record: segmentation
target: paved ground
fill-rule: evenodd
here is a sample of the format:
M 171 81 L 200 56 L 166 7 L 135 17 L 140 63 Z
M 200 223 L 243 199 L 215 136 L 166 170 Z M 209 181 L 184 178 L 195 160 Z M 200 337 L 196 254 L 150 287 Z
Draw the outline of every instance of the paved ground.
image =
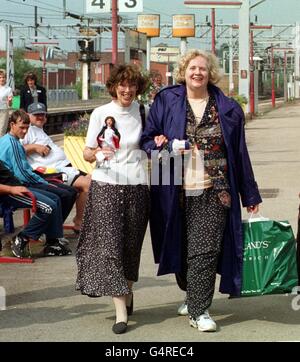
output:
M 153 262 L 149 233 L 147 233 L 143 249 L 139 281 L 136 285 L 134 297 L 134 314 L 130 319 L 128 332 L 124 335 L 115 336 L 110 330 L 114 320 L 114 309 L 110 298 L 92 299 L 82 296 L 74 290 L 76 267 L 74 256 L 37 259 L 35 263 L 30 265 L 10 264 L 0 264 L 0 283 L 7 291 L 7 310 L 0 312 L 0 341 L 165 341 L 169 342 L 198 341 L 275 341 L 300 340 L 300 311 L 295 311 L 290 307 L 293 296 L 285 295 L 232 299 L 217 292 L 218 284 L 211 312 L 219 327 L 217 333 L 206 334 L 189 327 L 187 318 L 176 316 L 176 310 L 185 295 L 177 288 L 173 275 L 156 277 L 156 267 Z M 298 103 L 282 107 L 247 123 L 247 139 L 256 177 L 264 199 L 261 214 L 269 218 L 290 220 L 296 233 L 300 168 L 300 149 L 299 145 L 300 123 L 300 108 Z M 72 239 L 72 249 L 76 249 L 76 239 Z

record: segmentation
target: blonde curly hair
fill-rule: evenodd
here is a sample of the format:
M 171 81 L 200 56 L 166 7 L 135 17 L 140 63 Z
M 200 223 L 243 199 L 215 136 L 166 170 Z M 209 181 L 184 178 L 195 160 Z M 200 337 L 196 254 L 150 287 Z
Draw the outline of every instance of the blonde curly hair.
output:
M 219 67 L 218 58 L 213 54 L 204 50 L 193 49 L 184 54 L 180 59 L 174 72 L 174 77 L 177 83 L 184 84 L 185 82 L 185 73 L 188 66 L 191 60 L 199 56 L 203 57 L 207 61 L 207 65 L 209 73 L 209 83 L 213 84 L 217 84 L 222 77 L 222 74 Z

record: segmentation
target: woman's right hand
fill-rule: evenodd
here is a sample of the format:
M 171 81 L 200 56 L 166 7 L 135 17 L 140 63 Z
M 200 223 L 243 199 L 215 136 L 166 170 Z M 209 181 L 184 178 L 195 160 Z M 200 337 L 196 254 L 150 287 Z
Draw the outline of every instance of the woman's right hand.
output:
M 99 147 L 95 148 L 95 149 L 87 147 L 86 146 L 83 152 L 83 157 L 85 161 L 92 163 L 96 161 L 96 155 L 99 151 L 103 150 Z
M 154 139 L 154 141 L 156 145 L 156 147 L 160 147 L 165 144 L 169 142 L 168 141 L 167 137 L 163 135 L 158 135 L 160 136 L 155 136 Z

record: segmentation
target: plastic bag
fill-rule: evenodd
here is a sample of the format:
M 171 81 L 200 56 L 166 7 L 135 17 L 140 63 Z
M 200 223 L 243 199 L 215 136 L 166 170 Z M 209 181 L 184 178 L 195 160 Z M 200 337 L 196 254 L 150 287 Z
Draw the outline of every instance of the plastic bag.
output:
M 243 262 L 243 272 L 241 296 L 251 296 L 269 294 L 280 294 L 290 292 L 298 283 L 296 256 L 296 243 L 292 228 L 288 221 L 273 221 L 262 217 L 257 219 L 251 219 L 243 222 L 244 243 Z

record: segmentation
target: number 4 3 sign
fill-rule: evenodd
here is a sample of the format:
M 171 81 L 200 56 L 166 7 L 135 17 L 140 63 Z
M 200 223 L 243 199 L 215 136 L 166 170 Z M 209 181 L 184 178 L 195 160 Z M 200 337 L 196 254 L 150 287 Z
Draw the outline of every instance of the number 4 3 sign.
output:
M 86 0 L 86 13 L 107 13 L 111 12 L 111 0 Z M 118 0 L 118 8 L 119 12 L 143 12 L 143 0 Z

